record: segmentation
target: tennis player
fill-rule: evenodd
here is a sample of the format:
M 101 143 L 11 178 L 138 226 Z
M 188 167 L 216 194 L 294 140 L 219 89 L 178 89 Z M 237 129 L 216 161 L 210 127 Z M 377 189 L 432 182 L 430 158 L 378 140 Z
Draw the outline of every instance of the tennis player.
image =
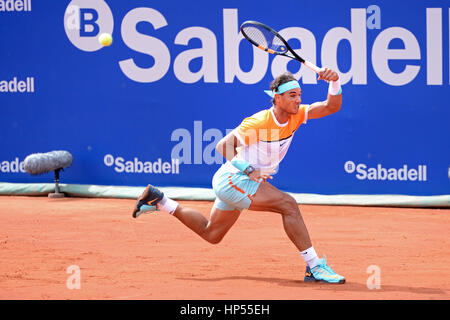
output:
M 330 115 L 341 109 L 342 93 L 338 73 L 326 67 L 317 79 L 329 82 L 327 99 L 310 105 L 301 105 L 302 92 L 298 82 L 290 72 L 284 73 L 273 80 L 267 93 L 272 97 L 273 106 L 269 109 L 263 110 L 243 120 L 241 124 L 218 143 L 216 148 L 227 160 L 214 175 L 212 185 L 216 195 L 216 199 L 210 214 L 210 219 L 205 218 L 203 214 L 195 210 L 181 206 L 175 201 L 167 197 L 158 189 L 149 184 L 140 196 L 133 211 L 134 218 L 143 212 L 143 206 L 168 212 L 208 242 L 218 244 L 237 220 L 243 209 L 281 213 L 285 232 L 296 247 L 307 265 L 304 280 L 309 282 L 344 283 L 346 279 L 332 270 L 327 264 L 326 257 L 319 259 L 311 240 L 297 203 L 293 197 L 273 186 L 268 180 L 272 179 L 281 161 L 286 154 L 297 129 L 308 120 L 320 118 Z

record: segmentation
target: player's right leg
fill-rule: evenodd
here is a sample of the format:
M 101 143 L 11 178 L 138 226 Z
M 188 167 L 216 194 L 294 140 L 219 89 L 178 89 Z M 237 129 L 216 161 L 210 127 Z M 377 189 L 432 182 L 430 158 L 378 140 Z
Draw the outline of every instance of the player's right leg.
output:
M 211 211 L 209 220 L 199 211 L 187 207 L 183 207 L 171 199 L 165 197 L 163 192 L 149 184 L 139 197 L 133 212 L 133 217 L 136 218 L 146 210 L 149 212 L 160 210 L 167 211 L 179 220 L 185 225 L 204 239 L 212 244 L 216 244 L 220 242 L 228 231 L 238 219 L 241 211 L 224 203 L 219 200 L 216 201 Z
M 205 240 L 213 244 L 219 243 L 234 224 L 240 216 L 241 211 L 237 209 L 227 210 L 221 210 L 214 206 L 211 211 L 209 220 L 204 217 L 203 214 L 193 209 L 179 206 L 174 212 L 173 215 L 185 225 Z
M 133 210 L 132 214 L 133 218 L 137 218 L 140 214 L 146 211 L 152 211 L 156 210 L 156 204 L 163 199 L 164 195 L 161 191 L 149 184 L 144 190 L 140 196 L 138 197 L 137 202 Z

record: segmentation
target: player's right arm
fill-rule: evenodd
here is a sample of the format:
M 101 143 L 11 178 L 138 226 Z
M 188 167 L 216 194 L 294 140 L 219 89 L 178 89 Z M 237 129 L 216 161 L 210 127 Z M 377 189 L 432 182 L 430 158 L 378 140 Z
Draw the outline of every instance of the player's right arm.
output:
M 233 133 L 234 132 L 230 132 L 223 138 L 219 141 L 216 147 L 216 150 L 225 158 L 229 161 L 231 161 L 235 156 L 238 152 L 238 148 L 242 147 L 242 144 Z
M 239 149 L 244 145 L 237 138 L 233 132 L 231 132 L 228 134 L 217 143 L 216 150 L 226 159 L 231 162 L 235 156 L 239 151 Z M 265 181 L 268 179 L 274 179 L 269 173 L 262 173 L 260 169 L 256 169 L 248 175 L 250 179 L 257 182 L 261 182 L 261 179 Z

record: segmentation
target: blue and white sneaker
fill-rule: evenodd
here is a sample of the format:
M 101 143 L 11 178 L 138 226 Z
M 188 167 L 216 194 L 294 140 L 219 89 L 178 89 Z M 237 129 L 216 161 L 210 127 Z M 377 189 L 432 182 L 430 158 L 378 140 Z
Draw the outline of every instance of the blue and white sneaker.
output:
M 154 211 L 158 211 L 156 204 L 163 199 L 164 193 L 159 190 L 151 185 L 148 185 L 143 192 L 139 197 L 135 207 L 133 210 L 132 217 L 137 218 L 141 214 L 146 213 L 150 213 Z
M 320 260 L 319 264 L 311 269 L 307 265 L 304 280 L 306 282 L 320 282 L 337 284 L 341 284 L 345 283 L 345 279 L 343 276 L 339 275 L 335 272 L 327 265 L 326 256 Z

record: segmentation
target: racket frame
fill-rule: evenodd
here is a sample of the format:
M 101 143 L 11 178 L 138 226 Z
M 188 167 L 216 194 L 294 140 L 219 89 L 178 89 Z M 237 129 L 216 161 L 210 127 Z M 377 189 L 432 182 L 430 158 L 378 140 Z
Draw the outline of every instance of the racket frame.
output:
M 301 57 L 292 49 L 284 38 L 276 31 L 270 27 L 262 23 L 255 21 L 249 20 L 242 23 L 240 29 L 243 36 L 247 40 L 252 44 L 260 49 L 272 54 L 285 56 L 296 60 L 300 62 L 317 73 L 323 72 L 325 68 L 320 68 L 311 62 L 306 60 Z M 286 47 L 286 51 L 282 52 L 273 50 L 265 47 L 257 43 L 252 39 L 245 33 L 244 28 L 246 24 L 252 24 L 265 29 L 270 32 L 280 40 L 281 40 L 285 47 Z M 292 55 L 292 56 L 286 53 L 289 51 Z

